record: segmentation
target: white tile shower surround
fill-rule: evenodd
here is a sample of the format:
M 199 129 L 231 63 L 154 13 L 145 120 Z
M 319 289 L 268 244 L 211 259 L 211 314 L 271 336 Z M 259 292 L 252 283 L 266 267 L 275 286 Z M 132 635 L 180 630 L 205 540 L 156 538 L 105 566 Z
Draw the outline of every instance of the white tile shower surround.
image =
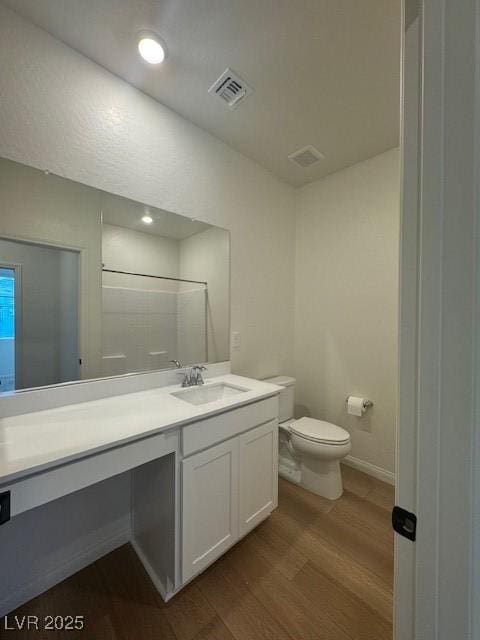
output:
M 158 370 L 169 366 L 169 360 L 176 359 L 183 363 L 203 362 L 209 359 L 206 350 L 206 294 L 203 288 L 181 291 L 147 290 L 105 285 L 102 288 L 103 306 L 102 319 L 103 375 L 116 375 L 133 371 Z

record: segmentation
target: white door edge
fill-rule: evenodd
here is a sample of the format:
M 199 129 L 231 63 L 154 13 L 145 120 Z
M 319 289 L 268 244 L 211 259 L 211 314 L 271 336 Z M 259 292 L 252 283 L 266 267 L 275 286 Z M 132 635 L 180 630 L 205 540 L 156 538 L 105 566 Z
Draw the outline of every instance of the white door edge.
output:
M 475 356 L 474 387 L 476 391 L 475 404 L 475 425 L 472 440 L 473 464 L 472 478 L 473 494 L 472 543 L 472 580 L 471 584 L 472 640 L 480 640 L 480 180 L 477 181 L 475 209 L 476 213 L 476 297 L 475 320 L 474 325 L 476 330 L 475 343 Z M 475 165 L 474 174 L 477 178 L 480 174 L 480 63 L 477 62 L 475 73 Z M 476 52 L 475 59 L 479 61 L 480 49 L 480 0 L 476 0 L 475 5 L 476 20 L 475 25 L 475 44 Z
M 417 394 L 418 326 L 418 253 L 419 147 L 418 115 L 420 100 L 420 19 L 417 2 L 404 0 L 402 10 L 402 101 L 401 124 L 401 203 L 400 230 L 400 267 L 398 409 L 396 437 L 396 504 L 416 513 L 416 439 L 417 429 L 416 416 Z M 394 586 L 394 640 L 412 640 L 414 636 L 415 594 L 415 543 L 395 535 Z
M 410 162 L 404 161 L 402 228 L 402 256 L 413 256 L 414 218 L 405 226 L 408 214 L 417 209 L 418 257 L 414 265 L 404 260 L 401 268 L 402 298 L 401 315 L 400 346 L 400 376 L 397 504 L 416 511 L 418 516 L 417 542 L 412 544 L 396 535 L 395 618 L 395 640 L 469 640 L 478 636 L 480 617 L 480 538 L 480 469 L 472 451 L 480 446 L 480 429 L 477 421 L 480 393 L 475 386 L 480 368 L 478 325 L 480 320 L 478 285 L 480 266 L 476 260 L 479 190 L 477 176 L 474 172 L 474 139 L 480 130 L 478 72 L 475 63 L 479 1 L 424 0 L 418 3 L 420 9 L 418 18 L 420 86 L 418 106 L 418 203 L 414 203 L 415 183 Z M 406 84 L 405 98 L 404 159 L 413 159 L 407 141 L 416 123 L 408 117 L 415 96 Z M 414 43 L 407 40 L 404 52 L 405 79 L 411 72 Z M 410 279 L 412 268 L 416 273 L 417 292 Z M 412 313 L 418 294 L 416 315 Z M 476 139 L 476 153 L 478 159 L 479 143 Z M 408 370 L 412 376 L 408 385 Z

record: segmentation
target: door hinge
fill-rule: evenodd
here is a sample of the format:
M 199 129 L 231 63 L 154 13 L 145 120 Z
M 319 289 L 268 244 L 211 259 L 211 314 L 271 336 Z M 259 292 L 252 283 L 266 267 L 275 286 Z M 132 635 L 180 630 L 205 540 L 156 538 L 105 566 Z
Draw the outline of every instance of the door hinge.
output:
M 417 516 L 414 514 L 398 506 L 395 506 L 392 511 L 392 525 L 395 532 L 412 541 L 416 541 Z

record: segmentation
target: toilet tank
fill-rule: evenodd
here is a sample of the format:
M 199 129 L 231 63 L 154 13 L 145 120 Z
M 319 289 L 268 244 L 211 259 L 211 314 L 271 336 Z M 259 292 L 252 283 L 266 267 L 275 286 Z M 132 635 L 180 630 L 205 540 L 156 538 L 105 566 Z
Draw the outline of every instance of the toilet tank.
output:
M 295 378 L 284 376 L 278 376 L 266 379 L 263 381 L 285 388 L 280 392 L 279 401 L 279 422 L 281 423 L 294 417 L 294 406 Z

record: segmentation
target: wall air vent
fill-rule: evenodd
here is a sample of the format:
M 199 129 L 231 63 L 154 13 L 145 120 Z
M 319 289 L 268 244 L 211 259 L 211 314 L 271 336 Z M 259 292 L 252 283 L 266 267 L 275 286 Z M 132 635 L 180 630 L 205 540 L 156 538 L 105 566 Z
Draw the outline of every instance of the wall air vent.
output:
M 235 73 L 231 69 L 227 68 L 209 89 L 208 92 L 222 100 L 230 109 L 235 109 L 241 101 L 242 101 L 253 92 L 253 89 L 242 79 Z
M 309 145 L 300 149 L 293 153 L 288 156 L 289 160 L 296 164 L 302 168 L 306 168 L 316 163 L 321 160 L 325 159 L 325 156 L 317 149 L 311 145 Z

